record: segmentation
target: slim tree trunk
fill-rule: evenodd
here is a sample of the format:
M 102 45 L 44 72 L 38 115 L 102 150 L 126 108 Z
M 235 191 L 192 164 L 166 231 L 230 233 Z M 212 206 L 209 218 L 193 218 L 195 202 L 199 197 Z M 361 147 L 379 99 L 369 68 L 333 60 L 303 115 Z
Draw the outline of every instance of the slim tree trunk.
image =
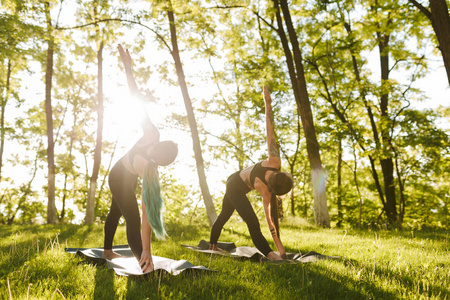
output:
M 52 106 L 52 100 L 51 91 L 52 87 L 53 65 L 54 44 L 54 40 L 52 36 L 52 28 L 50 12 L 50 3 L 45 1 L 45 9 L 48 32 L 49 37 L 48 44 L 45 81 L 45 106 L 47 129 L 47 137 L 48 141 L 47 152 L 48 174 L 48 189 L 47 193 L 48 197 L 47 214 L 47 224 L 54 224 L 56 221 L 55 190 L 55 174 L 54 151 L 53 125 Z
M 301 133 L 300 118 L 301 117 L 297 116 L 297 140 L 296 149 L 292 159 L 291 161 L 287 154 L 282 150 L 284 149 L 280 147 L 280 149 L 283 153 L 283 155 L 285 159 L 289 165 L 289 169 L 290 173 L 294 176 L 295 166 L 296 165 L 299 152 L 299 148 L 301 140 Z M 290 193 L 290 209 L 292 216 L 295 216 L 295 183 Z
M 302 191 L 303 193 L 304 204 L 303 207 L 303 216 L 306 220 L 308 216 L 308 205 L 306 189 L 307 175 L 306 171 L 304 171 L 303 174 L 303 182 L 304 182 Z M 303 170 L 306 170 L 307 168 L 307 163 L 306 161 Z
M 279 34 L 285 54 L 295 98 L 300 115 L 307 144 L 307 151 L 310 164 L 312 179 L 314 203 L 314 210 L 315 224 L 319 226 L 330 227 L 330 220 L 327 203 L 326 192 L 326 179 L 325 173 L 322 167 L 318 143 L 316 135 L 311 107 L 307 90 L 302 60 L 302 54 L 298 42 L 298 38 L 292 22 L 287 2 L 286 0 L 281 0 L 278 4 L 278 0 L 274 0 L 277 11 L 278 34 Z M 279 10 L 280 5 L 288 31 L 294 57 L 292 57 L 287 39 L 283 28 L 283 24 Z
M 405 208 L 406 204 L 404 192 L 404 179 L 403 181 L 402 175 L 399 168 L 399 164 L 398 159 L 396 154 L 395 161 L 395 168 L 398 181 L 399 185 L 400 200 L 399 209 L 399 223 L 401 224 L 403 221 L 405 214 Z
M 98 59 L 98 76 L 97 119 L 97 133 L 96 144 L 94 152 L 94 162 L 92 175 L 90 178 L 90 183 L 88 197 L 87 201 L 86 210 L 85 224 L 88 225 L 93 223 L 95 219 L 95 196 L 97 188 L 97 182 L 101 160 L 102 141 L 103 125 L 103 115 L 104 111 L 103 100 L 103 92 L 102 55 L 104 44 L 101 40 L 99 47 L 97 59 Z
M 7 225 L 12 225 L 15 218 L 19 212 L 19 211 L 24 209 L 23 207 L 27 200 L 29 195 L 32 194 L 32 189 L 31 187 L 33 182 L 36 177 L 37 171 L 39 167 L 38 168 L 39 154 L 37 153 L 34 161 L 32 177 L 31 178 L 28 182 L 26 186 L 24 186 L 21 190 L 22 194 L 20 197 L 16 208 L 12 214 L 8 219 L 7 221 Z
M 66 211 L 65 210 L 66 205 L 66 200 L 68 196 L 67 183 L 70 174 L 73 174 L 73 148 L 76 132 L 76 128 L 78 112 L 76 101 L 74 102 L 73 111 L 73 121 L 72 130 L 70 134 L 70 140 L 68 152 L 69 152 L 70 170 L 66 170 L 64 180 L 63 194 L 62 201 L 62 208 L 59 217 L 58 217 L 60 222 L 64 221 Z
M 367 93 L 366 88 L 362 87 L 360 91 L 361 96 L 360 96 L 364 104 L 370 124 L 372 129 L 373 139 L 376 145 L 376 149 L 381 149 L 381 144 L 379 135 L 374 115 L 371 107 L 366 97 Z M 383 210 L 386 212 L 388 211 L 387 204 L 385 200 L 385 195 L 382 188 L 378 175 L 376 168 L 375 161 L 372 155 L 369 154 L 368 156 L 370 163 L 372 176 L 374 180 L 375 186 L 380 200 L 383 206 Z M 361 139 L 354 133 L 353 128 L 348 120 L 347 121 L 342 113 L 335 114 L 347 125 L 353 137 L 363 151 L 367 151 L 366 150 L 363 143 Z M 362 81 L 361 79 L 356 57 L 353 49 L 350 49 L 352 60 L 353 69 L 356 81 L 360 83 Z M 385 73 L 382 77 L 388 78 L 389 73 L 388 70 L 388 59 L 383 59 L 381 64 L 382 64 Z M 344 26 L 349 36 L 352 36 L 352 30 L 349 23 L 345 22 L 343 15 L 341 15 Z M 360 196 L 360 220 L 361 218 L 361 198 Z M 387 106 L 387 98 L 385 97 L 385 101 Z M 355 183 L 357 186 L 356 178 L 355 176 Z M 361 228 L 361 219 L 359 225 Z M 337 111 L 336 110 L 335 106 L 332 107 Z M 359 188 L 357 187 L 359 195 Z M 380 162 L 381 165 L 381 159 Z
M 383 91 L 380 98 L 380 113 L 381 121 L 380 119 L 381 136 L 382 142 L 381 149 L 386 150 L 387 154 L 391 153 L 390 138 L 390 126 L 391 122 L 389 119 L 388 111 L 389 99 L 389 93 L 386 88 L 383 87 L 389 79 L 389 49 L 388 49 L 390 38 L 388 34 L 377 33 L 379 42 L 381 73 L 381 83 Z M 383 176 L 385 199 L 386 202 L 385 209 L 388 220 L 391 225 L 398 221 L 397 215 L 394 176 L 394 167 L 392 155 L 386 155 L 379 159 L 380 161 Z
M 356 143 L 354 143 L 352 149 L 353 147 L 353 152 L 352 150 L 353 156 L 354 166 L 352 171 L 353 173 L 353 178 L 356 189 L 359 199 L 359 216 L 358 221 L 359 229 L 361 229 L 362 213 L 362 198 L 361 193 L 359 187 L 357 176 L 358 164 L 357 165 L 358 160 L 357 158 L 355 146 Z
M 193 144 L 194 155 L 195 155 L 197 171 L 201 190 L 210 226 L 214 223 L 217 217 L 213 202 L 211 197 L 206 179 L 200 141 L 198 131 L 197 125 L 192 104 L 185 81 L 185 77 L 180 57 L 178 48 L 176 30 L 173 11 L 169 8 L 167 12 L 170 28 L 172 47 L 172 56 L 174 60 L 179 83 L 183 97 L 187 113 Z
M 337 166 L 337 206 L 338 220 L 336 226 L 341 228 L 343 219 L 342 206 L 342 157 L 342 139 L 343 138 L 339 137 L 338 149 Z
M 4 151 L 5 133 L 5 115 L 6 105 L 8 101 L 10 84 L 10 81 L 12 69 L 12 65 L 10 59 L 8 59 L 7 67 L 6 80 L 5 92 L 4 96 L 1 96 L 1 106 L 0 127 L 1 132 L 0 151 L 0 183 L 2 178 L 3 156 Z
M 294 192 L 295 188 L 295 185 L 294 185 L 291 192 L 290 197 L 290 209 L 292 216 L 295 216 L 295 196 Z M 292 175 L 294 172 L 294 165 L 290 166 L 290 171 Z

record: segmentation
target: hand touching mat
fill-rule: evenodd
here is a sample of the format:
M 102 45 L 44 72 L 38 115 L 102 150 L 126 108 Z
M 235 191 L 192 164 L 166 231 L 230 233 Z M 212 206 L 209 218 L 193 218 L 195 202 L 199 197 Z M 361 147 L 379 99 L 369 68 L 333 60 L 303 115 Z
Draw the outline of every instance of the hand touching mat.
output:
M 148 274 L 156 271 L 161 270 L 173 275 L 177 275 L 185 271 L 212 271 L 204 266 L 196 266 L 185 260 L 177 260 L 156 256 L 152 256 L 154 265 L 154 270 L 144 274 L 141 269 L 136 259 L 133 255 L 128 245 L 113 246 L 113 248 L 115 253 L 122 255 L 122 257 L 109 260 L 102 258 L 103 252 L 103 248 L 65 248 L 65 252 L 74 254 L 83 258 L 87 261 L 96 265 L 107 265 L 109 269 L 113 269 L 117 275 L 124 276 L 139 276 Z
M 197 246 L 183 245 L 182 246 L 195 251 L 204 253 L 217 254 L 229 256 L 239 258 L 243 258 L 258 261 L 267 259 L 260 251 L 253 247 L 244 246 L 236 247 L 234 243 L 217 242 L 218 247 L 228 252 L 223 252 L 212 250 L 208 250 L 210 244 L 202 239 Z M 312 262 L 323 259 L 334 259 L 341 258 L 338 256 L 329 256 L 323 255 L 313 251 L 310 251 L 305 254 L 297 253 L 286 253 L 288 260 L 295 262 L 303 263 Z

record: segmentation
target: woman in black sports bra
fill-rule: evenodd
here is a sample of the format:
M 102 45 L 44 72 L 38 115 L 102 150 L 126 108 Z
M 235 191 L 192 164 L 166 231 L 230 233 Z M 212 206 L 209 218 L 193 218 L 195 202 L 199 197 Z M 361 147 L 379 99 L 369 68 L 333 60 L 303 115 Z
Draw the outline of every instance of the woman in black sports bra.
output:
M 104 248 L 103 257 L 109 259 L 120 257 L 112 249 L 113 239 L 121 216 L 124 216 L 126 223 L 126 230 L 128 243 L 144 273 L 154 269 L 151 253 L 151 239 L 152 231 L 159 239 L 164 239 L 165 233 L 162 217 L 163 200 L 160 194 L 159 180 L 157 167 L 168 165 L 174 161 L 178 152 L 177 144 L 171 141 L 159 141 L 160 135 L 158 130 L 151 121 L 144 107 L 141 112 L 145 117 L 142 123 L 143 135 L 130 150 L 114 165 L 109 174 L 109 184 L 112 195 L 111 208 L 106 220 L 104 230 Z M 132 95 L 142 98 L 132 73 L 132 62 L 130 54 L 119 45 L 118 49 L 125 68 L 128 86 Z M 141 233 L 141 220 L 135 191 L 137 184 L 138 177 L 142 178 L 143 182 L 142 201 L 142 236 Z
M 278 222 L 278 208 L 276 199 L 276 195 L 281 195 L 285 194 L 291 190 L 293 184 L 292 175 L 288 173 L 280 171 L 281 162 L 278 145 L 275 140 L 273 121 L 273 117 L 270 94 L 265 86 L 264 89 L 264 97 L 266 105 L 266 125 L 268 149 L 269 155 L 268 159 L 246 168 L 233 174 L 227 179 L 226 190 L 223 201 L 222 210 L 211 230 L 210 243 L 209 250 L 214 250 L 223 251 L 216 246 L 224 224 L 229 220 L 235 209 L 247 224 L 253 242 L 259 251 L 271 260 L 280 260 L 285 258 L 285 250 L 279 237 Z M 246 194 L 253 189 L 257 190 L 261 195 L 263 199 L 263 205 L 266 218 L 272 237 L 280 255 L 273 252 L 261 231 L 259 222 Z

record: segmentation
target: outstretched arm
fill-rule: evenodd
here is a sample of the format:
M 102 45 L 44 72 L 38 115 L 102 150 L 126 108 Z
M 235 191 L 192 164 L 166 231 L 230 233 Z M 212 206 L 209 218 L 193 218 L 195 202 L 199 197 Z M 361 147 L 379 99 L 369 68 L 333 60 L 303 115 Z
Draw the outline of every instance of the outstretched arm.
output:
M 144 201 L 142 201 L 142 236 L 141 234 L 142 240 L 142 248 L 143 248 L 140 259 L 139 264 L 141 268 L 144 273 L 150 271 L 154 269 L 151 252 L 151 241 L 152 229 L 149 224 Z
M 272 236 L 272 238 L 279 252 L 282 257 L 286 254 L 286 252 L 280 238 L 279 237 L 270 213 L 270 200 L 271 194 L 272 193 L 268 192 L 262 194 L 263 200 L 263 205 L 265 213 L 267 223 Z
M 279 151 L 279 147 L 277 143 L 275 138 L 274 123 L 274 119 L 273 114 L 270 94 L 267 87 L 265 85 L 264 88 L 265 111 L 266 115 L 266 128 L 267 142 L 268 148 L 269 162 L 277 163 L 280 165 L 281 163 Z
M 121 44 L 118 45 L 118 50 L 125 69 L 126 76 L 129 90 L 132 95 L 139 99 L 143 99 L 144 97 L 139 90 L 136 82 L 132 72 L 132 59 L 130 54 L 128 50 L 124 50 Z M 138 113 L 143 115 L 143 120 L 141 124 L 144 132 L 154 131 L 154 130 L 158 131 L 158 130 L 151 121 L 146 111 L 144 106 L 142 104 L 142 109 Z

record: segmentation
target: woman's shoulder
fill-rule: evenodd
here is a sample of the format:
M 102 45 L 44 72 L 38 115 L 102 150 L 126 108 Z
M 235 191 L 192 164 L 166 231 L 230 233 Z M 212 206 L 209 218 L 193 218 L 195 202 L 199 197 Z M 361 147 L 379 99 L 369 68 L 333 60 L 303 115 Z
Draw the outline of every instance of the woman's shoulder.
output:
M 281 159 L 278 157 L 269 157 L 269 158 L 261 162 L 260 163 L 262 167 L 269 168 L 274 168 L 279 170 L 281 166 Z

